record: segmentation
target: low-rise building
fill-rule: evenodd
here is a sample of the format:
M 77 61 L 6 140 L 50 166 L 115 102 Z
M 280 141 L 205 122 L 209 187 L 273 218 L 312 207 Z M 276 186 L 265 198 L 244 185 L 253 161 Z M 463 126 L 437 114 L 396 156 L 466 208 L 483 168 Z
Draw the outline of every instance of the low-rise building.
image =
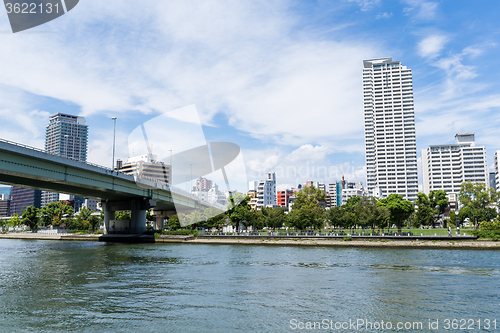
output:
M 340 206 L 342 203 L 342 181 L 338 181 L 334 183 L 329 183 L 327 186 L 326 196 L 327 200 L 326 206 L 329 207 L 333 207 Z
M 117 170 L 123 173 L 131 175 L 136 175 L 139 177 L 146 177 L 160 180 L 165 182 L 170 185 L 171 184 L 172 174 L 171 166 L 160 161 L 156 161 L 152 155 L 144 155 L 136 157 L 129 158 L 127 163 L 123 164 L 121 161 L 117 161 Z
M 249 182 L 249 191 L 256 191 L 258 200 L 257 203 L 257 209 L 260 209 L 262 207 L 274 207 L 277 205 L 276 190 L 276 173 L 267 173 L 265 180 L 258 181 L 253 181 Z
M 293 196 L 294 193 L 293 190 L 287 190 L 289 189 L 286 190 L 277 192 L 277 206 L 282 207 L 288 207 L 289 202 L 289 198 Z
M 347 183 L 345 188 L 342 191 L 342 206 L 346 203 L 349 198 L 356 196 L 361 197 L 369 195 L 363 186 L 364 185 L 360 182 L 355 182 L 353 183 Z

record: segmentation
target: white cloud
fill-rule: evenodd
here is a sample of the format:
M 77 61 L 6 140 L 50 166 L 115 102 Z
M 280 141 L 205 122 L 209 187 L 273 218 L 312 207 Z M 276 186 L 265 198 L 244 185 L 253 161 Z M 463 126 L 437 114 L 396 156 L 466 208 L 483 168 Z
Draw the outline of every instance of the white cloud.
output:
M 287 154 L 283 149 L 277 148 L 265 150 L 260 150 L 244 151 L 244 153 L 249 180 L 257 180 L 264 179 L 266 172 L 276 172 L 278 184 L 282 184 L 281 189 L 285 188 L 285 186 L 296 186 L 300 183 L 304 183 L 309 180 L 317 181 L 326 183 L 338 181 L 344 175 L 346 180 L 366 182 L 366 170 L 364 166 L 357 165 L 353 162 L 343 162 L 339 163 L 335 156 L 330 148 L 323 146 L 315 146 L 308 144 L 300 147 Z
M 361 8 L 362 11 L 368 11 L 375 7 L 379 5 L 381 1 L 379 0 L 347 0 L 350 2 L 354 2 L 358 4 Z
M 376 17 L 376 19 L 387 19 L 391 17 L 392 17 L 392 15 L 394 14 L 385 12 L 383 13 L 379 13 Z
M 421 57 L 425 57 L 434 58 L 438 56 L 443 49 L 445 45 L 449 39 L 447 36 L 434 34 L 426 37 L 418 43 L 418 52 Z
M 339 41 L 326 41 L 304 32 L 298 35 L 294 33 L 297 18 L 289 12 L 286 2 L 278 0 L 271 2 L 253 2 L 213 1 L 209 3 L 144 1 L 124 5 L 121 1 L 89 1 L 82 3 L 67 15 L 44 26 L 44 30 L 55 30 L 50 34 L 29 34 L 1 35 L 0 59 L 4 65 L 0 77 L 0 83 L 24 91 L 65 101 L 80 106 L 85 116 L 112 111 L 116 114 L 134 111 L 145 113 L 168 111 L 194 103 L 201 113 L 203 123 L 210 124 L 215 113 L 225 112 L 232 126 L 258 138 L 264 137 L 278 143 L 296 145 L 329 139 L 333 141 L 355 137 L 362 131 L 361 76 L 362 59 L 381 53 L 379 48 L 363 41 L 348 41 L 339 32 Z M 333 123 L 343 123 L 335 128 L 335 137 L 331 136 Z M 367 1 L 363 8 L 378 1 Z
M 411 15 L 415 19 L 426 21 L 435 19 L 437 16 L 438 3 L 436 2 L 417 0 L 404 0 L 402 1 L 410 6 L 404 8 L 403 12 L 407 15 Z
M 330 148 L 322 146 L 313 146 L 309 144 L 306 144 L 295 150 L 287 157 L 293 162 L 306 160 L 313 161 L 319 161 L 325 159 L 326 155 L 327 155 L 333 151 Z

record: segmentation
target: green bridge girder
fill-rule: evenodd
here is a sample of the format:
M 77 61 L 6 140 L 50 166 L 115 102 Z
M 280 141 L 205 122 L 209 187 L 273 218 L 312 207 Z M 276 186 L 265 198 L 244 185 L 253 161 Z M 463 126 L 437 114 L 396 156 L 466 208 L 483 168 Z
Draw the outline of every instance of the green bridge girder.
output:
M 176 204 L 189 209 L 196 209 L 200 205 L 198 201 L 178 193 L 172 192 L 162 183 L 140 179 L 136 182 L 134 176 L 124 174 L 99 166 L 52 155 L 38 149 L 21 145 L 0 139 L 0 183 L 12 185 L 69 194 L 85 197 L 99 199 L 103 201 L 123 201 L 137 199 L 153 199 L 157 202 L 153 210 L 164 211 L 175 211 L 174 200 Z

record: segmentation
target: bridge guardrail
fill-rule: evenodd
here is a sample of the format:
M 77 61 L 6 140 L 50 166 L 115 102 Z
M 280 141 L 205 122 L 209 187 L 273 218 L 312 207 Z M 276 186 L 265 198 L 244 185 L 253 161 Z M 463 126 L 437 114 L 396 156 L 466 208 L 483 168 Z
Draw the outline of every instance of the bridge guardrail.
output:
M 52 153 L 47 151 L 43 149 L 38 148 L 22 144 L 14 142 L 4 139 L 0 138 L 0 142 L 6 143 L 12 145 L 23 148 L 39 152 L 58 157 L 63 158 L 77 162 L 87 165 L 100 168 L 111 172 L 116 171 L 110 168 L 100 165 L 93 163 L 83 161 L 69 157 L 67 157 Z
M 200 198 L 188 192 L 178 188 L 174 187 L 170 187 L 167 183 L 163 181 L 158 179 L 145 176 L 137 177 L 139 176 L 134 175 L 135 182 L 140 182 L 140 180 L 146 180 L 152 182 L 154 187 L 159 188 L 182 195 L 201 202 L 205 205 L 213 207 L 219 209 L 225 209 L 225 207 L 221 207 L 221 205 L 216 205 Z M 82 161 L 69 157 L 63 156 L 46 151 L 46 150 L 23 144 L 0 138 L 0 142 L 1 142 L 18 147 L 46 154 L 57 157 L 66 159 L 83 164 L 84 165 L 95 167 L 105 170 L 110 173 L 116 172 L 117 174 L 122 172 L 103 166 L 93 163 Z

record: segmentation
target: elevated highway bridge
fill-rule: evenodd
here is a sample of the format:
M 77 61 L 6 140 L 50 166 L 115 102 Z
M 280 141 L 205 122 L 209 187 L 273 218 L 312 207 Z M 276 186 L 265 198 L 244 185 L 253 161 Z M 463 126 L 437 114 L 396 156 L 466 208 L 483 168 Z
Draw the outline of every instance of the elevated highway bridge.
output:
M 159 180 L 123 174 L 108 168 L 51 154 L 39 149 L 0 139 L 0 183 L 74 195 L 101 200 L 104 216 L 104 233 L 114 233 L 112 221 L 115 217 L 115 211 L 131 210 L 131 220 L 127 232 L 133 234 L 142 234 L 146 227 L 146 211 L 152 207 L 157 220 L 156 227 L 161 228 L 166 217 L 175 214 L 177 205 L 183 212 L 212 207 L 208 202 L 199 201 L 197 197 L 192 197 L 189 193 L 176 188 L 170 188 L 166 183 Z

